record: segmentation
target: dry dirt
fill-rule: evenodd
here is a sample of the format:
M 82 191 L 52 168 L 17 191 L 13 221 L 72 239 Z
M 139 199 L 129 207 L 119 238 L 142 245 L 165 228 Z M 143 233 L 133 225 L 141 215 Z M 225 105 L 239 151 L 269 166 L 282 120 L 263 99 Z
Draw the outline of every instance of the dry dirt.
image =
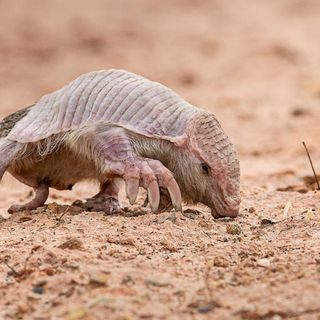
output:
M 57 192 L 53 190 L 47 208 L 8 216 L 5 209 L 14 202 L 25 201 L 31 191 L 6 174 L 0 186 L 0 209 L 3 217 L 0 224 L 0 319 L 227 319 L 320 319 L 320 193 L 305 184 L 303 177 L 310 175 L 311 170 L 301 142 L 306 140 L 316 168 L 320 172 L 319 120 L 320 112 L 320 2 L 316 0 L 244 0 L 230 1 L 188 0 L 54 1 L 34 0 L 8 1 L 0 0 L 0 116 L 4 115 L 32 103 L 45 93 L 55 90 L 82 73 L 96 69 L 123 68 L 166 84 L 192 103 L 214 112 L 239 151 L 242 171 L 242 202 L 240 216 L 233 220 L 214 220 L 205 207 L 195 207 L 200 213 L 165 213 L 157 215 L 137 209 L 123 216 L 106 216 L 98 212 L 87 212 L 66 205 L 94 194 L 96 186 L 82 184 L 73 191 Z

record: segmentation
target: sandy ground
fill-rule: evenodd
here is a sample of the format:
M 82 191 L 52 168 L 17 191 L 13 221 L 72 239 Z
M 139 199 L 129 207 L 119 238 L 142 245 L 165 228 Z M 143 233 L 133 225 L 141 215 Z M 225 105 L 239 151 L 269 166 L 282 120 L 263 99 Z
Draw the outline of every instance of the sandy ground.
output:
M 24 212 L 7 217 L 6 210 L 13 202 L 24 202 L 30 195 L 30 190 L 6 174 L 0 186 L 0 209 L 4 218 L 0 222 L 0 319 L 239 319 L 320 319 L 320 193 L 313 190 L 315 185 L 308 185 L 303 178 L 312 174 L 302 143 L 306 140 L 316 168 L 320 172 L 319 124 L 320 114 L 320 2 L 316 0 L 249 0 L 227 1 L 208 0 L 64 1 L 22 0 L 18 1 L 0 1 L 0 115 L 4 116 L 15 110 L 31 104 L 44 94 L 60 87 L 81 73 L 97 69 L 120 68 L 127 69 L 168 85 L 190 102 L 214 112 L 239 151 L 242 171 L 242 201 L 240 217 L 234 219 L 214 220 L 205 207 L 196 207 L 197 212 L 184 215 L 172 212 L 155 215 L 138 207 L 133 213 L 121 216 L 106 216 L 98 212 L 89 212 L 65 205 L 94 194 L 94 187 L 83 183 L 73 191 L 60 192 L 53 191 L 47 207 L 31 212 Z

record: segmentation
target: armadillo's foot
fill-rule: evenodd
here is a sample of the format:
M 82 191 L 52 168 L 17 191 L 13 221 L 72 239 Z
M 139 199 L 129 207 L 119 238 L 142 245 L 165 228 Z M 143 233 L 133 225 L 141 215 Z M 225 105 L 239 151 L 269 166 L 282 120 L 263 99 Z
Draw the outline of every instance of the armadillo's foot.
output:
M 99 192 L 92 198 L 99 198 L 104 195 L 107 195 L 111 197 L 118 198 L 119 188 L 117 184 L 114 180 L 109 180 L 105 182 L 100 184 L 100 188 Z
M 35 197 L 29 202 L 25 204 L 20 205 L 18 204 L 12 205 L 8 210 L 9 213 L 15 213 L 20 211 L 29 210 L 33 210 L 44 205 L 49 195 L 49 188 L 46 184 L 42 184 L 38 186 L 40 187 L 34 189 L 35 191 Z
M 117 213 L 121 212 L 121 207 L 119 202 L 117 198 L 104 194 L 102 194 L 98 197 L 96 196 L 87 200 L 86 202 L 81 205 L 85 210 L 89 211 L 93 211 L 97 212 L 102 211 L 109 215 L 117 214 Z
M 125 168 L 125 173 L 123 177 L 126 182 L 126 191 L 130 204 L 134 204 L 136 200 L 138 192 L 140 186 L 147 190 L 149 204 L 153 212 L 157 212 L 159 209 L 163 210 L 162 205 L 160 205 L 160 194 L 159 187 L 166 189 L 168 194 L 170 195 L 171 201 L 174 208 L 181 211 L 181 193 L 178 185 L 172 174 L 160 161 L 154 160 L 141 160 L 137 162 L 139 163 L 131 164 Z
M 8 214 L 9 212 L 10 214 L 25 210 L 26 210 L 26 209 L 25 205 L 14 204 L 10 206 L 8 210 Z
M 121 207 L 118 198 L 119 188 L 116 183 L 113 179 L 112 181 L 108 181 L 100 185 L 100 190 L 98 194 L 91 198 L 86 201 L 83 205 L 84 208 L 89 211 L 102 211 L 109 215 L 116 214 L 121 211 Z

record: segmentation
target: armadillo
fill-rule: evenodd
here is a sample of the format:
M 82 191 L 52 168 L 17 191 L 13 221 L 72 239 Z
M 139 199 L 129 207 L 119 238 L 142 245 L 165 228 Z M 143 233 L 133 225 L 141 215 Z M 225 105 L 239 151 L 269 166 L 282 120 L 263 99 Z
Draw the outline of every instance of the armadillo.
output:
M 130 72 L 112 69 L 91 72 L 80 76 L 62 88 L 44 96 L 34 105 L 18 111 L 4 118 L 0 124 L 0 181 L 6 170 L 21 182 L 33 188 L 35 192 L 34 198 L 26 204 L 13 205 L 7 210 L 11 213 L 23 210 L 30 210 L 43 206 L 48 198 L 50 188 L 61 190 L 71 189 L 73 185 L 83 180 L 93 180 L 100 183 L 100 193 L 94 197 L 105 196 L 105 210 L 116 212 L 120 207 L 118 198 L 119 188 L 119 179 L 124 180 L 127 197 L 131 205 L 135 204 L 140 186 L 146 190 L 147 200 L 153 212 L 175 209 L 181 210 L 183 200 L 187 203 L 201 203 L 211 208 L 212 217 L 237 216 L 240 204 L 240 176 L 239 161 L 234 147 L 213 114 L 190 104 L 166 86 Z

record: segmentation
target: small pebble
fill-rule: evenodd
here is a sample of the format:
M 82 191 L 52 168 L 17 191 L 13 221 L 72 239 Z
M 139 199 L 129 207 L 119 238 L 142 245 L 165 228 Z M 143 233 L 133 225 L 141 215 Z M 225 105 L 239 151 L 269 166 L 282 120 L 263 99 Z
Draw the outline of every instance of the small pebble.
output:
M 241 225 L 235 224 L 229 224 L 228 226 L 227 224 L 226 231 L 227 233 L 233 235 L 238 235 L 242 234 L 242 230 L 240 226 Z
M 218 256 L 214 258 L 213 265 L 216 267 L 220 267 L 225 268 L 229 266 L 229 262 L 224 257 Z
M 260 223 L 262 227 L 263 226 L 266 226 L 276 224 L 277 222 L 270 219 L 263 218 Z
M 152 279 L 147 279 L 143 282 L 148 286 L 162 287 L 166 287 L 170 286 L 170 283 L 164 282 L 158 281 L 160 280 Z
M 187 209 L 183 211 L 182 215 L 187 218 L 194 220 L 198 218 L 201 214 L 201 212 L 197 210 L 193 209 Z
M 24 216 L 20 218 L 19 217 L 18 223 L 23 223 L 29 221 L 33 220 L 31 219 L 33 218 L 28 216 Z
M 87 308 L 86 308 L 83 306 L 75 308 L 71 310 L 70 309 L 68 316 L 67 315 L 67 320 L 78 320 L 84 318 L 87 314 Z
M 166 215 L 159 215 L 154 218 L 153 221 L 155 223 L 161 224 L 168 220 L 168 221 L 175 222 L 177 219 L 175 212 L 173 212 Z
M 65 249 L 75 250 L 76 249 L 82 249 L 83 245 L 82 241 L 76 238 L 72 238 L 59 245 L 58 248 Z
M 96 272 L 91 274 L 90 275 L 90 284 L 99 285 L 103 286 L 107 284 L 109 278 L 108 275 L 102 272 Z
M 262 267 L 266 268 L 270 267 L 271 263 L 271 261 L 270 260 L 266 258 L 262 258 L 262 259 L 257 260 L 257 265 Z
M 202 306 L 198 308 L 198 312 L 201 313 L 208 313 L 214 309 L 214 308 L 213 304 L 207 304 L 209 305 Z
M 76 200 L 71 204 L 75 206 L 79 206 L 83 205 L 83 202 L 81 200 Z
M 40 295 L 44 293 L 45 292 L 45 288 L 42 286 L 34 286 L 32 289 L 33 292 Z

